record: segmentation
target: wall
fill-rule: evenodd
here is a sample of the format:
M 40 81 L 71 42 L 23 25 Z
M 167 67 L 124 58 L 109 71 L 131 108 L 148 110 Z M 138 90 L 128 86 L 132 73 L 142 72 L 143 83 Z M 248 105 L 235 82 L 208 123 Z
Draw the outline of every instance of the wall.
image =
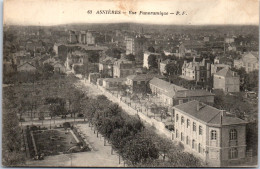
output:
M 213 88 L 216 89 L 223 89 L 221 90 L 225 91 L 225 78 L 221 76 L 215 75 L 214 74 L 213 83 Z
M 232 77 L 230 78 L 226 78 L 225 84 L 226 88 L 226 92 L 239 92 L 240 90 L 240 81 L 239 77 Z
M 198 121 L 176 109 L 175 110 L 175 132 L 179 131 L 178 132 L 178 137 L 177 139 L 175 134 L 175 139 L 182 142 L 185 147 L 192 153 L 204 160 L 206 159 L 206 144 L 207 146 L 206 137 L 206 125 Z M 203 127 L 202 128 L 202 135 L 199 135 L 199 126 Z M 193 150 L 192 147 L 192 140 L 195 140 L 195 147 Z M 195 122 L 196 126 L 196 131 L 193 131 L 193 122 Z M 201 153 L 198 152 L 198 146 L 200 142 L 201 148 Z M 189 119 L 190 120 L 189 127 L 187 127 L 187 119 Z M 182 125 L 181 122 L 181 117 L 184 117 L 184 122 Z M 181 141 L 181 133 L 183 133 L 183 137 L 184 137 L 183 141 Z M 187 144 L 186 140 L 188 135 L 189 143 Z M 177 121 L 177 117 L 178 115 L 178 119 Z
M 231 164 L 233 164 L 231 165 L 242 163 L 246 156 L 246 126 L 244 125 L 233 125 L 231 126 L 227 126 L 223 127 L 222 132 L 222 147 L 224 147 L 221 154 L 223 163 L 222 166 L 227 166 Z M 238 158 L 236 159 L 229 159 L 229 153 L 230 147 L 236 147 L 238 150 Z M 231 129 L 236 129 L 237 131 L 237 140 L 231 141 L 229 139 L 229 134 Z

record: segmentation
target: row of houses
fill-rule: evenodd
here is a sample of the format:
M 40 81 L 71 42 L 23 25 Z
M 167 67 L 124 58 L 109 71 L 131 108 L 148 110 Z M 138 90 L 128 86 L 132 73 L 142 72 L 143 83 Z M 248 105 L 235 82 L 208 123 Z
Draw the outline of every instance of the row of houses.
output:
M 158 97 L 163 104 L 169 108 L 168 110 L 173 118 L 174 131 L 172 131 L 172 139 L 182 143 L 186 150 L 201 158 L 207 165 L 217 167 L 235 165 L 243 163 L 246 159 L 246 122 L 238 118 L 223 110 L 220 110 L 211 106 L 214 102 L 214 94 L 205 90 L 190 90 L 170 83 L 165 80 L 163 76 L 153 74 L 142 74 L 138 75 L 130 75 L 124 78 L 97 78 L 98 85 L 103 87 L 108 90 L 120 90 L 121 86 L 125 91 L 127 86 L 127 91 L 134 92 L 143 92 L 147 93 L 150 92 Z

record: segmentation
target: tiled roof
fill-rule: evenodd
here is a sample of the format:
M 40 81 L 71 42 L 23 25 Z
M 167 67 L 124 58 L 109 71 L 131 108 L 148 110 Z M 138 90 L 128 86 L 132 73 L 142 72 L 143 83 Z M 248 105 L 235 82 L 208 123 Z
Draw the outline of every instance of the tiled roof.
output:
M 191 90 L 183 91 L 179 91 L 176 93 L 176 97 L 193 97 L 208 96 L 214 96 L 214 94 L 209 92 L 205 90 L 200 89 L 198 90 Z
M 249 62 L 254 63 L 258 63 L 258 59 L 259 57 L 257 53 L 255 52 L 251 52 L 244 54 L 241 59 L 242 59 L 243 62 L 247 62 L 248 63 Z
M 139 74 L 137 75 L 131 75 L 127 76 L 127 79 L 139 81 L 148 81 L 155 77 L 159 78 L 163 76 L 155 74 Z
M 216 75 L 226 77 L 235 77 L 234 74 L 235 73 L 228 68 L 224 68 L 222 69 L 216 73 Z
M 120 59 L 114 62 L 118 63 L 116 64 L 133 64 L 133 62 L 126 59 Z
M 34 65 L 28 62 L 26 62 L 18 66 L 18 68 L 21 67 L 26 64 L 31 65 L 29 66 L 36 67 Z
M 178 86 L 174 84 L 172 84 L 168 82 L 163 80 L 156 77 L 155 77 L 150 81 L 150 85 L 151 84 L 161 89 L 164 95 L 165 94 L 167 96 L 172 97 L 170 98 L 174 97 L 177 91 L 184 91 L 188 90 L 188 89 Z
M 110 82 L 122 82 L 126 80 L 126 78 L 106 78 L 104 79 L 103 80 L 103 81 Z
M 72 55 L 83 56 L 84 56 L 89 55 L 84 52 L 77 50 L 75 51 L 74 52 L 73 50 Z
M 222 111 L 218 109 L 200 102 L 195 100 L 189 102 L 175 106 L 174 108 L 183 112 L 207 124 L 212 125 L 226 125 L 239 124 L 246 123 L 245 121 L 236 117 L 233 117 L 229 115 L 226 115 L 222 116 Z
M 98 51 L 102 50 L 106 50 L 109 48 L 105 46 L 89 46 L 82 44 L 69 44 L 59 43 L 55 43 L 56 46 L 65 45 L 63 46 L 70 47 L 79 47 L 85 50 L 98 50 Z
M 110 57 L 108 57 L 104 58 L 104 59 L 100 61 L 100 63 L 105 64 L 112 64 L 118 59 Z

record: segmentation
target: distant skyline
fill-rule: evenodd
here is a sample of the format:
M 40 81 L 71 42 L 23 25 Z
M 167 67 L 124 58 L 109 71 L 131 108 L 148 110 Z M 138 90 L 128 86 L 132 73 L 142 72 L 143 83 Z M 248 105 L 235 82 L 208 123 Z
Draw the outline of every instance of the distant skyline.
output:
M 152 0 L 130 0 L 126 1 L 114 0 L 103 0 L 99 1 L 93 0 L 15 0 L 6 0 L 4 3 L 4 24 L 9 25 L 24 25 L 47 26 L 78 23 L 104 23 L 125 22 L 129 22 L 153 24 L 186 25 L 259 25 L 259 0 L 162 0 L 158 1 Z M 121 14 L 96 14 L 96 10 L 110 10 L 114 10 L 121 11 Z M 147 12 L 168 12 L 169 15 L 162 16 L 158 15 L 139 15 L 140 11 Z M 181 16 L 177 16 L 169 13 L 176 13 L 176 11 L 185 11 L 185 14 Z M 129 11 L 134 11 L 138 13 L 135 15 L 129 15 Z M 92 10 L 92 14 L 88 14 L 88 10 Z M 123 14 L 124 10 L 127 14 Z

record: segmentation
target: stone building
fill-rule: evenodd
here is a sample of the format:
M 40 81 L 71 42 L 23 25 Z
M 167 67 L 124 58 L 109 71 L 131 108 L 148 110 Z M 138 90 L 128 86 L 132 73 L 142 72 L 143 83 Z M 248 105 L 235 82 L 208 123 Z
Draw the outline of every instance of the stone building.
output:
M 126 49 L 126 55 L 131 54 L 135 55 L 136 56 L 136 60 L 138 61 L 142 60 L 142 57 L 145 49 L 146 50 L 148 48 L 147 43 L 147 41 L 145 37 L 139 36 L 137 37 L 125 37 Z
M 120 59 L 116 61 L 115 60 L 113 67 L 113 77 L 123 78 L 124 77 L 128 77 L 126 76 L 131 75 L 135 74 L 136 70 L 135 69 L 135 63 L 131 61 L 124 59 Z
M 182 142 L 186 150 L 201 158 L 208 166 L 221 167 L 225 167 L 231 165 L 242 164 L 245 159 L 246 155 L 246 122 L 229 114 L 222 110 L 219 110 L 215 108 L 195 100 L 174 107 L 174 120 L 175 134 L 174 139 L 177 141 Z
M 99 71 L 102 75 L 104 77 L 113 77 L 113 66 L 115 62 L 118 59 L 110 57 L 107 57 L 105 58 L 101 60 L 100 59 L 99 66 Z
M 242 55 L 241 59 L 235 60 L 234 61 L 234 67 L 239 68 L 243 67 L 247 73 L 248 73 L 255 70 L 259 70 L 259 56 L 258 52 L 249 52 Z
M 159 78 L 163 78 L 162 76 L 154 74 L 139 74 L 135 75 L 131 75 L 127 76 L 126 81 L 126 85 L 128 85 L 131 93 L 146 93 L 150 91 L 149 85 L 149 81 L 155 77 Z
M 185 103 L 192 100 L 196 100 L 209 104 L 213 104 L 214 102 L 214 94 L 205 90 L 189 90 L 185 88 L 181 87 L 158 78 L 154 77 L 150 82 L 149 84 L 150 86 L 151 92 L 159 97 L 163 104 L 165 104 L 167 106 L 172 106 L 180 104 Z
M 150 55 L 155 55 L 156 57 L 157 62 L 160 63 L 158 61 L 160 56 L 162 55 L 158 53 L 154 53 L 147 51 L 145 53 L 144 51 L 143 58 L 143 67 L 149 69 L 150 67 L 149 63 L 149 59 Z
M 184 61 L 184 63 L 182 67 L 182 73 L 181 77 L 187 80 L 193 80 L 197 82 L 203 82 L 208 81 L 211 75 L 211 63 L 210 65 L 209 60 L 206 60 L 204 59 L 200 62 L 195 61 L 195 57 L 192 62 L 190 62 Z
M 95 45 L 95 38 L 91 32 L 89 31 L 80 31 L 78 38 L 79 43 L 84 44 L 91 45 Z
M 240 90 L 240 78 L 237 74 L 236 72 L 232 71 L 228 68 L 223 68 L 215 74 L 214 73 L 213 84 L 214 89 L 221 89 L 225 92 L 239 92 Z

